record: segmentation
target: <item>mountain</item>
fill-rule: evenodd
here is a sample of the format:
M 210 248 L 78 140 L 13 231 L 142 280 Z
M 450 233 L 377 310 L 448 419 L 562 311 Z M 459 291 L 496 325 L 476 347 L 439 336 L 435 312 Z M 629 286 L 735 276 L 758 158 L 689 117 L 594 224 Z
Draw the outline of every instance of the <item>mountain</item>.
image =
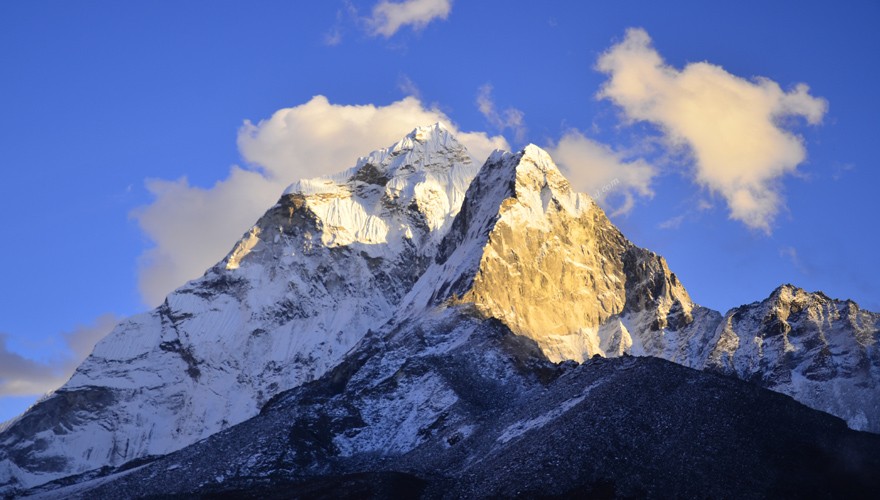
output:
M 698 333 L 713 329 L 722 320 L 719 314 L 695 304 L 663 258 L 628 241 L 590 198 L 573 190 L 546 152 L 531 144 L 518 154 L 500 153 L 491 156 L 468 190 L 468 196 L 445 241 L 433 267 L 429 268 L 416 291 L 420 296 L 403 304 L 416 310 L 445 301 L 472 305 L 483 315 L 501 320 L 515 333 L 534 340 L 551 361 L 575 360 L 579 362 L 597 354 L 615 356 L 625 352 L 664 357 L 680 363 L 692 358 Z
M 595 449 L 568 442 L 534 455 L 540 459 L 606 463 L 591 476 L 562 467 L 553 491 L 612 483 L 629 494 L 637 494 L 628 466 L 607 462 L 600 450 L 612 451 L 623 460 L 668 460 L 668 466 L 643 467 L 638 478 L 687 494 L 656 476 L 681 471 L 690 457 L 701 466 L 727 443 L 735 442 L 732 461 L 771 444 L 788 451 L 763 456 L 751 469 L 730 461 L 730 469 L 764 482 L 743 488 L 758 493 L 797 491 L 784 477 L 792 464 L 804 464 L 794 476 L 860 484 L 876 448 L 876 437 L 846 430 L 841 422 L 755 386 L 767 387 L 847 420 L 852 428 L 880 432 L 876 385 L 880 366 L 878 316 L 849 303 L 783 286 L 767 300 L 721 314 L 695 304 L 663 258 L 628 241 L 589 197 L 574 192 L 546 152 L 532 145 L 517 153 L 495 152 L 480 169 L 443 126 L 421 127 L 390 148 L 373 152 L 341 175 L 294 183 L 218 265 L 172 294 L 160 308 L 119 324 L 64 386 L 0 432 L 0 487 L 9 492 L 72 475 L 64 495 L 99 487 L 88 495 L 122 494 L 139 477 L 146 494 L 190 493 L 214 486 L 224 491 L 265 481 L 376 481 L 434 487 L 490 474 L 489 463 L 526 478 L 533 463 L 519 438 L 549 443 L 594 427 L 615 436 L 631 433 L 631 441 L 601 435 Z M 835 467 L 825 469 L 797 454 L 813 449 Z M 512 493 L 500 487 L 460 494 Z M 772 419 L 757 432 L 755 419 Z M 544 483 L 510 482 L 530 489 Z M 659 440 L 639 452 L 637 443 Z M 591 362 L 596 355 L 621 360 Z
M 0 485 L 30 485 L 108 465 L 117 466 L 137 458 L 171 452 L 253 416 L 272 395 L 315 378 L 331 367 L 369 330 L 382 325 L 427 266 L 461 204 L 468 185 L 478 169 L 465 148 L 441 125 L 419 128 L 394 145 L 359 159 L 355 167 L 337 176 L 301 181 L 291 186 L 220 263 L 168 296 L 162 306 L 119 323 L 75 372 L 69 382 L 8 426 L 0 435 Z
M 851 428 L 880 433 L 880 314 L 862 310 L 852 301 L 833 300 L 820 292 L 810 293 L 791 285 L 782 285 L 763 301 L 735 308 L 728 312 L 709 342 L 712 348 L 702 367 L 735 376 L 788 395 L 809 406 L 838 416 L 846 420 Z

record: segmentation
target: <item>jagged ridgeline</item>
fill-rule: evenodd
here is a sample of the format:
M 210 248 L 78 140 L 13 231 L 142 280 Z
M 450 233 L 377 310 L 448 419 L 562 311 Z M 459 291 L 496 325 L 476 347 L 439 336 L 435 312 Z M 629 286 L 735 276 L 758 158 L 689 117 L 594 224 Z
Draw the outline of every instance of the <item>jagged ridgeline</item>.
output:
M 517 153 L 496 152 L 481 164 L 441 124 L 418 128 L 391 147 L 370 153 L 340 175 L 295 182 L 220 263 L 174 292 L 156 309 L 121 322 L 96 348 L 66 384 L 0 431 L 0 492 L 15 492 L 71 475 L 86 486 L 88 479 L 163 456 L 143 471 L 177 470 L 182 478 L 177 486 L 157 482 L 142 494 L 190 493 L 214 488 L 252 474 L 301 480 L 335 474 L 398 472 L 416 467 L 400 456 L 434 456 L 451 479 L 467 472 L 450 465 L 458 460 L 501 461 L 496 445 L 512 451 L 536 429 L 564 429 L 576 408 L 594 408 L 592 389 L 613 378 L 616 391 L 626 387 L 628 369 L 713 388 L 717 397 L 749 401 L 773 406 L 779 417 L 823 429 L 845 442 L 863 442 L 834 419 L 741 382 L 718 382 L 717 371 L 791 396 L 805 405 L 844 418 L 851 428 L 880 432 L 880 315 L 790 286 L 780 287 L 766 300 L 721 313 L 696 305 L 663 258 L 628 241 L 589 196 L 575 192 L 546 152 L 532 145 Z M 697 400 L 684 390 L 682 404 L 665 408 L 662 417 L 678 426 L 709 425 L 687 419 Z M 702 372 L 632 358 L 620 363 L 574 366 L 595 356 L 618 357 L 626 355 L 664 359 Z M 195 471 L 175 457 L 218 452 L 204 446 L 225 446 L 222 458 Z M 282 444 L 264 440 L 244 447 L 244 434 L 258 440 L 258 426 L 271 421 L 285 437 Z M 747 427 L 727 426 L 707 446 L 741 438 Z M 876 451 L 874 436 L 851 449 L 856 462 Z M 133 485 L 108 479 L 102 494 L 123 496 Z M 649 448 L 639 459 L 662 460 L 663 449 Z M 823 451 L 832 462 L 849 452 L 835 448 Z M 378 454 L 396 466 L 371 468 Z M 782 474 L 778 457 L 760 464 Z M 732 406 L 716 410 L 716 418 L 732 418 Z M 501 490 L 465 491 L 461 494 L 508 494 Z M 644 383 L 632 384 L 630 391 L 651 391 Z M 536 400 L 515 412 L 510 404 Z M 860 478 L 858 467 L 840 476 Z M 632 397 L 646 408 L 658 403 Z M 676 384 L 656 384 L 674 394 Z M 382 476 L 377 482 L 412 479 Z

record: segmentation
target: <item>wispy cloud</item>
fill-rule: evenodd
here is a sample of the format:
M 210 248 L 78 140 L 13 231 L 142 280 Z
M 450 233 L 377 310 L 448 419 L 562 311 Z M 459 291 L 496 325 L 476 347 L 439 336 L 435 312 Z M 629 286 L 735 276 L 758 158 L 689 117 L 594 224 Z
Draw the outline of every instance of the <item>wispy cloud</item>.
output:
M 330 46 L 336 46 L 341 43 L 343 38 L 341 28 L 338 26 L 334 26 L 326 33 L 325 33 L 323 41 L 325 45 Z
M 323 40 L 324 45 L 333 47 L 342 43 L 344 37 L 343 34 L 344 30 L 343 28 L 347 21 L 358 20 L 358 13 L 356 8 L 353 4 L 346 0 L 343 4 L 342 8 L 337 9 L 335 22 L 328 31 L 324 33 Z
M 481 114 L 485 117 L 488 122 L 500 131 L 507 129 L 513 131 L 515 142 L 523 142 L 527 129 L 526 129 L 523 112 L 513 107 L 508 107 L 500 112 L 496 109 L 495 101 L 492 95 L 493 89 L 493 85 L 486 83 L 479 88 L 476 100 L 477 107 Z
M 641 29 L 630 29 L 622 42 L 614 46 L 599 58 L 597 68 L 609 77 L 597 97 L 611 100 L 621 108 L 628 120 L 649 122 L 659 126 L 671 148 L 684 148 L 692 155 L 695 165 L 694 178 L 697 183 L 721 194 L 727 202 L 730 217 L 756 229 L 769 233 L 774 219 L 783 204 L 778 180 L 784 175 L 793 172 L 806 156 L 802 139 L 784 128 L 786 117 L 803 117 L 810 124 L 819 124 L 827 109 L 827 101 L 810 95 L 807 85 L 799 84 L 789 91 L 783 91 L 777 83 L 767 78 L 744 79 L 706 62 L 692 63 L 679 70 L 665 63 L 653 46 L 647 33 Z
M 446 115 L 435 107 L 426 106 L 414 96 L 384 106 L 331 104 L 324 96 L 316 96 L 304 104 L 275 112 L 271 117 L 255 124 L 247 120 L 238 133 L 238 147 L 248 167 L 232 166 L 226 178 L 207 188 L 191 186 L 185 178 L 174 180 L 147 180 L 147 188 L 155 198 L 152 203 L 136 210 L 132 214 L 154 246 L 141 255 L 139 265 L 139 287 L 143 300 L 150 306 L 160 303 L 165 295 L 188 280 L 199 276 L 224 256 L 241 236 L 293 181 L 338 172 L 353 165 L 357 158 L 379 147 L 389 145 L 417 126 L 443 121 L 480 163 L 495 149 L 509 147 L 503 137 L 477 132 L 461 132 Z
M 713 204 L 708 200 L 699 196 L 695 196 L 681 202 L 686 207 L 684 211 L 678 214 L 658 223 L 657 228 L 664 230 L 674 230 L 679 229 L 685 222 L 692 223 L 700 219 L 705 212 L 714 208 Z
M 407 0 L 400 2 L 394 2 L 387 0 L 382 0 L 372 8 L 372 14 L 367 23 L 371 33 L 375 36 L 381 36 L 388 38 L 394 35 L 397 31 L 406 26 L 410 26 L 415 30 L 420 30 L 436 19 L 445 20 L 451 12 L 452 0 Z
M 397 85 L 398 89 L 406 96 L 411 96 L 416 98 L 421 99 L 421 92 L 417 85 L 413 81 L 410 77 L 405 74 L 400 74 L 398 78 Z
M 651 181 L 657 173 L 656 168 L 643 159 L 629 159 L 622 153 L 587 137 L 579 131 L 571 130 L 563 135 L 559 142 L 548 147 L 548 151 L 561 168 L 577 190 L 590 194 L 599 204 L 612 211 L 613 215 L 621 215 L 630 212 L 635 204 L 636 196 L 648 197 L 652 196 Z M 623 198 L 617 207 L 610 206 L 610 201 L 616 197 Z
M 38 361 L 28 358 L 10 350 L 7 345 L 8 335 L 0 333 L 0 397 L 8 396 L 39 395 L 54 390 L 66 382 L 76 368 L 91 352 L 95 344 L 110 332 L 121 318 L 111 314 L 105 314 L 97 318 L 93 324 L 81 326 L 70 332 L 61 334 L 69 355 L 56 361 Z
M 685 218 L 685 214 L 681 214 L 663 221 L 659 224 L 657 228 L 670 230 L 671 229 L 678 229 L 681 225 Z
M 798 271 L 805 275 L 809 275 L 810 271 L 808 267 L 801 258 L 796 248 L 792 246 L 786 246 L 779 249 L 780 256 L 786 258 L 792 265 Z
M 835 182 L 841 179 L 849 173 L 855 170 L 855 165 L 850 163 L 835 163 L 833 166 L 832 178 Z

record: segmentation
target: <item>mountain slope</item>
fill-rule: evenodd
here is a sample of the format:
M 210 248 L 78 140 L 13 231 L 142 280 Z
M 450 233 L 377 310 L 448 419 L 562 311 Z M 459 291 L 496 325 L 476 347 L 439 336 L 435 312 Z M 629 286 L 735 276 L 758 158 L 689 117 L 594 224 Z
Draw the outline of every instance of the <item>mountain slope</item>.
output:
M 694 370 L 651 357 L 594 358 L 580 365 L 549 363 L 535 343 L 513 333 L 498 320 L 481 318 L 466 306 L 433 309 L 433 313 L 367 336 L 344 362 L 319 379 L 285 393 L 266 406 L 259 416 L 154 462 L 68 487 L 48 486 L 41 491 L 49 496 L 117 498 L 201 494 L 237 497 L 293 497 L 420 494 L 428 496 L 465 497 L 559 495 L 723 497 L 734 491 L 741 498 L 842 495 L 866 498 L 880 486 L 880 436 L 851 431 L 838 419 L 805 407 L 787 397 L 732 378 Z
M 379 150 L 359 160 L 354 168 L 333 177 L 301 181 L 291 186 L 224 259 L 204 275 L 173 292 L 159 308 L 124 321 L 96 347 L 67 384 L 19 418 L 0 435 L 0 486 L 30 485 L 103 466 L 115 466 L 140 457 L 168 453 L 254 415 L 272 395 L 315 378 L 334 365 L 362 335 L 384 323 L 430 261 L 460 205 L 477 167 L 464 148 L 440 124 L 418 129 L 390 148 Z

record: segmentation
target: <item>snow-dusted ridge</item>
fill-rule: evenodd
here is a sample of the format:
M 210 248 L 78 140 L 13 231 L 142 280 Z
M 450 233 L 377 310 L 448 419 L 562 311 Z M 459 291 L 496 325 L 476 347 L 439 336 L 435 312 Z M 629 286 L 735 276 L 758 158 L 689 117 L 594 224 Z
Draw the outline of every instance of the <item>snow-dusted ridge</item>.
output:
M 252 417 L 275 395 L 318 378 L 362 349 L 365 336 L 407 343 L 393 355 L 443 355 L 483 330 L 509 331 L 553 362 L 628 355 L 660 357 L 688 367 L 726 372 L 789 395 L 813 407 L 845 418 L 851 427 L 880 433 L 880 350 L 880 315 L 792 287 L 782 287 L 767 299 L 723 314 L 696 305 L 663 258 L 628 241 L 588 196 L 575 192 L 545 151 L 531 144 L 518 153 L 495 151 L 480 169 L 466 150 L 441 124 L 418 128 L 393 145 L 363 157 L 341 174 L 295 182 L 219 263 L 170 295 L 158 309 L 124 320 L 100 343 L 67 384 L 0 431 L 0 494 L 105 466 L 115 467 L 138 458 L 169 453 Z M 397 389 L 396 415 L 387 415 L 381 395 L 364 410 L 372 425 L 387 436 L 402 419 L 421 423 L 455 402 L 453 394 Z M 336 445 L 367 452 L 385 445 L 365 434 Z M 389 380 L 406 359 L 386 359 L 370 372 Z M 404 452 L 422 437 L 402 431 L 387 445 Z M 440 388 L 428 373 L 420 384 Z
M 862 310 L 851 300 L 835 300 L 820 292 L 811 293 L 787 283 L 773 291 L 767 299 L 733 309 L 727 313 L 709 342 L 711 348 L 703 367 L 750 380 L 775 391 L 787 394 L 810 407 L 831 413 L 845 419 L 851 428 L 880 433 L 880 314 Z

